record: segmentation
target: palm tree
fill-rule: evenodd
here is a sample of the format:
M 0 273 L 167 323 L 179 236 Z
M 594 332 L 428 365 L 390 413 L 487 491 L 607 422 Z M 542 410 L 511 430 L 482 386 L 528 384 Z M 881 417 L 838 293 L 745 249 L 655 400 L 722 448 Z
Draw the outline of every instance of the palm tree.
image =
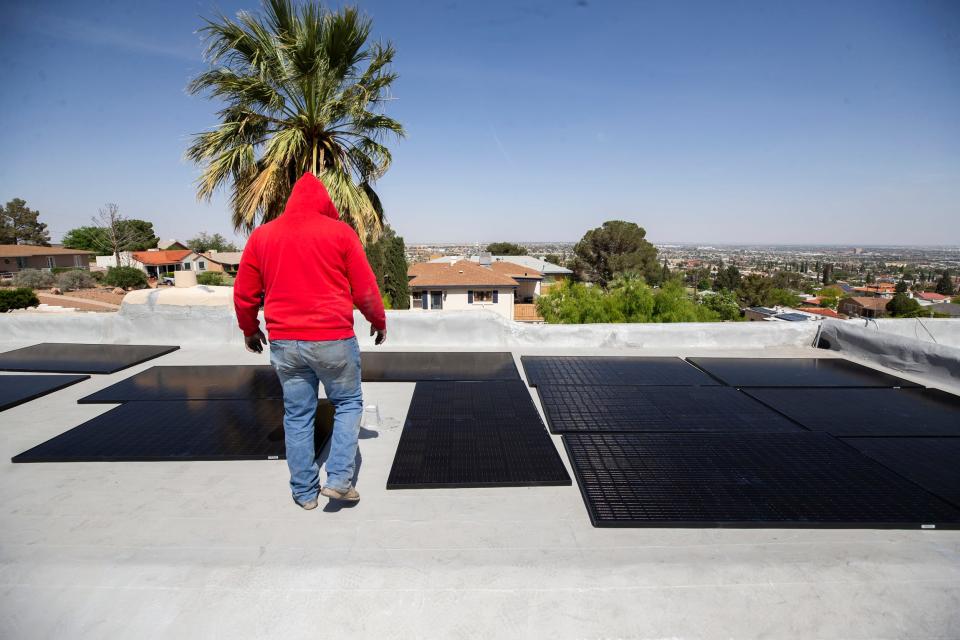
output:
M 389 68 L 395 53 L 392 43 L 367 43 L 372 21 L 352 7 L 330 12 L 311 2 L 298 7 L 290 0 L 270 0 L 264 3 L 264 17 L 241 11 L 234 21 L 221 15 L 201 28 L 209 44 L 205 55 L 211 67 L 192 81 L 188 91 L 224 101 L 216 128 L 196 135 L 186 155 L 204 168 L 197 184 L 198 198 L 209 199 L 217 188 L 232 181 L 232 219 L 236 229 L 248 231 L 280 214 L 296 180 L 308 170 L 323 181 L 344 220 L 351 224 L 364 242 L 376 240 L 383 226 L 383 207 L 371 185 L 389 169 L 392 157 L 383 140 L 388 136 L 403 137 L 403 125 L 381 113 L 396 75 Z

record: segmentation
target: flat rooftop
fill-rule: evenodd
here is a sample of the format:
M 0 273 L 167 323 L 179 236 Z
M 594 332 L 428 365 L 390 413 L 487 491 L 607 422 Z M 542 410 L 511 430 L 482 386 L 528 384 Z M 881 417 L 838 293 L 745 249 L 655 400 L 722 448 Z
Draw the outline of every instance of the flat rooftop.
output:
M 114 405 L 79 405 L 76 400 L 154 365 L 266 364 L 268 356 L 247 354 L 238 344 L 194 345 L 114 374 L 102 375 L 0 413 L 0 582 L 0 637 L 290 637 L 554 637 L 805 637 L 955 637 L 960 625 L 960 531 L 837 529 L 600 529 L 591 526 L 578 486 L 386 491 L 385 485 L 414 388 L 414 383 L 364 383 L 365 402 L 379 405 L 383 424 L 360 441 L 359 505 L 303 512 L 290 501 L 285 461 L 10 464 L 10 457 L 111 409 Z M 766 356 L 837 357 L 837 353 L 802 347 L 660 348 L 511 348 L 521 376 L 520 355 Z M 0 342 L 3 352 L 39 341 Z M 551 436 L 569 470 L 560 437 Z

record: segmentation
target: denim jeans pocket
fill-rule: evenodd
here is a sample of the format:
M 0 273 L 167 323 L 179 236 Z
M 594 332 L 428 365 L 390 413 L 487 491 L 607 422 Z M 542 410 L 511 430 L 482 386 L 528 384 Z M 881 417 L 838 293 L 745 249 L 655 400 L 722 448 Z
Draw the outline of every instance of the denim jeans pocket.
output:
M 322 342 L 315 342 L 310 345 L 309 353 L 313 364 L 318 368 L 332 370 L 336 370 L 343 369 L 350 362 L 352 351 L 351 347 L 353 339 Z

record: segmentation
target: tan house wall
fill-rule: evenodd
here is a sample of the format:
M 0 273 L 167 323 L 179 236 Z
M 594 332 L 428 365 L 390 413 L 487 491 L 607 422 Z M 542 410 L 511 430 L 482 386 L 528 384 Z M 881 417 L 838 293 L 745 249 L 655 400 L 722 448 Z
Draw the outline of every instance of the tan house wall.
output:
M 0 272 L 15 273 L 24 269 L 46 270 L 53 268 L 70 268 L 74 267 L 89 268 L 89 260 L 87 255 L 78 254 L 72 255 L 30 256 L 21 258 L 11 257 L 0 258 Z M 48 263 L 48 258 L 53 261 Z

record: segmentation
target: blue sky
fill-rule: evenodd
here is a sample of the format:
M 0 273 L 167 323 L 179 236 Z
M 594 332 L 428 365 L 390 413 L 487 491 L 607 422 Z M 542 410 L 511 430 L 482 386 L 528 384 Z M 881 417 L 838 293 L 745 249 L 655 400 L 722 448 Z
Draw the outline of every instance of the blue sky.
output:
M 579 239 L 584 231 L 614 217 L 638 222 L 654 242 L 882 244 L 959 244 L 960 235 L 960 1 L 612 2 L 601 0 L 558 0 L 547 2 L 358 2 L 374 21 L 376 34 L 396 44 L 398 80 L 388 112 L 406 125 L 408 137 L 394 145 L 394 168 L 378 185 L 391 223 L 409 242 L 469 242 Z M 40 212 L 55 236 L 87 222 L 105 202 L 117 202 L 125 215 L 152 220 L 163 237 L 189 237 L 199 231 L 231 232 L 225 196 L 198 203 L 192 185 L 199 171 L 182 157 L 191 135 L 215 124 L 215 103 L 185 94 L 185 84 L 202 69 L 199 16 L 258 9 L 258 2 L 4 2 L 0 60 L 3 77 L 0 200 L 21 197 Z

